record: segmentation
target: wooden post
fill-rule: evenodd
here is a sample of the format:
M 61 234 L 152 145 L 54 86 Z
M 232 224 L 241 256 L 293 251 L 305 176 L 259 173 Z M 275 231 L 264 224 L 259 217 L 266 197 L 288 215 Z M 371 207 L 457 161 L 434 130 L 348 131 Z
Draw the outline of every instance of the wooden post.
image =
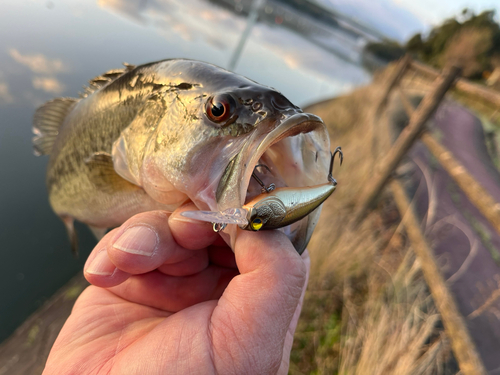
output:
M 488 102 L 496 106 L 500 107 L 500 94 L 498 91 L 494 90 L 482 85 L 472 83 L 465 79 L 462 78 L 457 80 L 455 88 L 459 91 L 469 94 Z M 435 78 L 439 76 L 439 72 L 431 67 L 415 61 L 412 61 L 411 68 L 416 71 L 431 78 Z
M 413 105 L 410 101 L 406 94 L 404 92 L 401 86 L 402 85 L 398 85 L 397 89 L 399 93 L 400 97 L 401 100 L 406 113 L 410 119 L 412 115 L 413 116 L 415 109 Z
M 405 74 L 412 61 L 410 54 L 406 54 L 399 62 L 395 70 L 389 79 L 389 84 L 387 85 L 379 103 L 376 106 L 375 117 L 378 117 L 380 115 L 380 111 L 384 108 L 387 102 L 390 93 L 396 85 L 398 85 L 401 80 Z
M 425 279 L 433 298 L 435 304 L 440 313 L 447 335 L 450 340 L 453 352 L 461 370 L 461 373 L 465 375 L 486 375 L 487 372 L 484 366 L 473 342 L 470 336 L 464 319 L 460 313 L 452 296 L 447 287 L 437 264 L 432 250 L 428 245 L 420 229 L 418 221 L 409 203 L 405 192 L 399 181 L 393 180 L 390 186 L 403 221 L 408 237 L 415 252 L 421 264 L 421 268 Z
M 485 218 L 488 220 L 500 235 L 500 203 L 495 200 L 468 172 L 453 156 L 452 153 L 443 146 L 429 133 L 424 133 L 421 138 L 422 142 L 426 145 L 430 152 L 436 157 L 447 172 L 454 180 L 468 198 L 478 209 Z
M 457 67 L 452 67 L 448 72 L 436 79 L 433 90 L 426 95 L 410 120 L 409 125 L 403 130 L 393 146 L 389 151 L 378 171 L 377 171 L 372 183 L 367 186 L 361 197 L 359 207 L 354 217 L 354 226 L 359 225 L 373 204 L 387 182 L 392 173 L 413 144 L 416 139 L 420 136 L 428 120 L 435 111 L 448 90 L 453 84 L 461 69 Z

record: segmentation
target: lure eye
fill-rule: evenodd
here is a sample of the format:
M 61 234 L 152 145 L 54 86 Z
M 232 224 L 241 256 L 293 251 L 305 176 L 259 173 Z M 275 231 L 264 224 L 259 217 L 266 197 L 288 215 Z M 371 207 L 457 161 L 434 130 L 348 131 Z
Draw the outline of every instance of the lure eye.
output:
M 235 106 L 235 101 L 230 95 L 226 94 L 221 94 L 210 98 L 207 102 L 206 107 L 206 114 L 210 120 L 216 123 L 220 123 L 226 121 L 232 114 L 234 110 Z
M 250 225 L 252 230 L 257 231 L 261 229 L 263 225 L 263 222 L 261 218 L 257 217 L 258 218 L 253 219 Z

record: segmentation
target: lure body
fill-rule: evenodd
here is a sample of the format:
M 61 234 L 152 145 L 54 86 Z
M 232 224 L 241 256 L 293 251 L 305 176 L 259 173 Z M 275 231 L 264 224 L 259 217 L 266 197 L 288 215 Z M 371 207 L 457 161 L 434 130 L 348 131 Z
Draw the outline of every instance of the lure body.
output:
M 278 229 L 289 225 L 300 220 L 318 208 L 335 190 L 336 186 L 336 182 L 329 181 L 328 183 L 302 188 L 279 188 L 268 193 L 264 193 L 258 196 L 242 207 L 248 211 L 247 217 L 248 225 L 240 225 L 241 229 L 256 231 L 263 229 Z

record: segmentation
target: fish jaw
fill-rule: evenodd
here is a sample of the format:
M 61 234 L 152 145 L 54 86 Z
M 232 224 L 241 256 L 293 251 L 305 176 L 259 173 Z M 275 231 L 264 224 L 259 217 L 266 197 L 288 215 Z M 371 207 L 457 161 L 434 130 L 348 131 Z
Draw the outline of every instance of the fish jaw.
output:
M 326 127 L 320 118 L 314 115 L 305 113 L 292 112 L 283 116 L 269 132 L 269 126 L 259 126 L 237 155 L 230 162 L 220 180 L 217 188 L 216 197 L 217 211 L 223 211 L 229 208 L 242 208 L 245 203 L 259 193 L 259 186 L 250 180 L 256 164 L 264 164 L 269 167 L 270 172 L 261 177 L 265 181 L 272 182 L 278 187 L 292 187 L 297 188 L 316 185 L 326 181 L 328 173 L 330 157 L 330 143 Z M 320 206 L 304 218 L 286 227 L 279 229 L 285 233 L 299 253 L 303 252 L 312 234 L 319 218 Z M 241 229 L 234 225 L 229 225 L 222 235 L 233 249 L 237 234 Z

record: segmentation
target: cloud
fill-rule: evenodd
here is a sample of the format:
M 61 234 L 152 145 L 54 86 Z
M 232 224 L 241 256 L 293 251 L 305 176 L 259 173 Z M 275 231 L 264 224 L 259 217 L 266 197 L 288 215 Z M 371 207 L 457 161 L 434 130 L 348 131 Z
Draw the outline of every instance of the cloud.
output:
M 65 86 L 55 78 L 41 77 L 35 77 L 32 82 L 33 83 L 33 87 L 36 89 L 42 90 L 48 93 L 56 94 L 60 94 L 65 90 Z
M 405 40 L 416 32 L 421 32 L 424 28 L 424 24 L 421 19 L 403 5 L 412 2 L 408 0 L 380 0 L 376 1 L 370 0 L 319 0 L 324 4 L 328 6 L 332 6 L 335 10 L 353 19 L 378 30 L 391 38 L 401 41 Z M 421 2 L 413 2 L 416 4 Z M 429 8 L 434 10 L 434 7 Z
M 21 64 L 29 68 L 33 73 L 42 74 L 47 74 L 49 75 L 58 73 L 69 72 L 69 67 L 59 59 L 50 59 L 42 54 L 24 55 L 20 53 L 17 49 L 11 48 L 9 51 L 10 56 L 16 61 Z
M 160 29 L 160 34 L 171 40 L 179 38 L 189 42 L 196 42 L 202 39 L 214 48 L 221 49 L 228 48 L 227 33 L 236 30 L 240 31 L 244 26 L 236 27 L 245 21 L 235 21 L 233 15 L 228 11 L 222 8 L 214 10 L 214 5 L 205 0 L 107 0 L 98 0 L 99 6 L 120 15 L 126 15 L 128 19 L 143 25 L 151 23 Z
M 138 22 L 142 24 L 145 23 L 145 18 L 141 14 L 147 6 L 147 1 L 133 0 L 135 1 L 119 0 L 98 0 L 97 2 L 100 7 L 105 8 L 111 9 L 121 14 L 131 18 L 134 21 Z
M 2 101 L 8 104 L 12 103 L 14 102 L 14 98 L 10 93 L 8 84 L 5 82 L 0 82 L 0 102 L 2 102 Z

